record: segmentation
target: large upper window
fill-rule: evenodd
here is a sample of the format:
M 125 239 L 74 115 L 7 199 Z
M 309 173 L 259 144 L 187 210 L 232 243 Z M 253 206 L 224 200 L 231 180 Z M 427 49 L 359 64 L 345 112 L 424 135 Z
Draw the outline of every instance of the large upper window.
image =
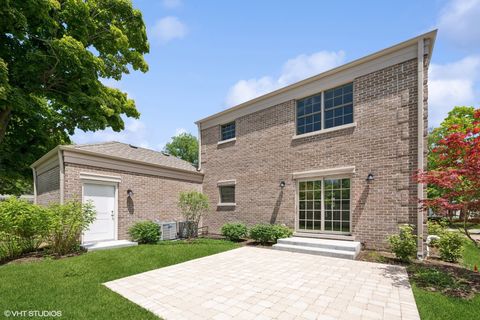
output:
M 236 134 L 236 127 L 235 122 L 231 122 L 220 126 L 222 127 L 221 128 L 221 140 L 226 140 L 235 138 Z
M 319 94 L 299 100 L 297 102 L 297 135 L 303 134 L 337 126 L 348 124 L 353 122 L 353 83 L 349 83 L 332 89 L 327 90 Z

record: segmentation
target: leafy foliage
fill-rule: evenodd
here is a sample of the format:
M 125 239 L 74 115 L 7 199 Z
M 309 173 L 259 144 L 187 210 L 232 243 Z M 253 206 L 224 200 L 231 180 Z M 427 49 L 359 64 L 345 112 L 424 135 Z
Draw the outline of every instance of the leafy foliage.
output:
M 244 238 L 248 236 L 248 230 L 246 225 L 242 223 L 227 223 L 222 226 L 221 231 L 222 235 L 226 238 L 231 241 L 239 241 Z
M 64 1 L 53 0 L 49 1 L 3 1 L 0 15 L 0 193 L 21 193 L 26 191 L 31 180 L 30 164 L 58 144 L 70 143 L 69 137 L 75 130 L 94 131 L 111 127 L 115 132 L 124 129 L 123 116 L 139 118 L 134 101 L 128 98 L 127 94 L 103 84 L 100 79 L 110 79 L 118 80 L 131 69 L 146 72 L 148 67 L 142 56 L 149 51 L 145 26 L 140 11 L 133 8 L 130 0 L 116 0 Z
M 480 109 L 473 111 L 473 121 L 466 123 L 463 118 L 454 118 L 448 123 L 449 127 L 443 130 L 442 137 L 431 151 L 432 155 L 431 157 L 435 159 L 435 165 L 434 169 L 430 169 L 426 172 L 420 172 L 417 176 L 418 181 L 435 187 L 436 192 L 434 195 L 430 194 L 428 199 L 422 202 L 427 207 L 433 208 L 445 215 L 452 211 L 459 210 L 464 220 L 464 231 L 468 238 L 476 245 L 476 242 L 470 235 L 467 225 L 469 218 L 480 215 Z
M 448 262 L 457 262 L 461 258 L 462 254 L 462 248 L 464 241 L 464 237 L 457 232 L 444 232 L 441 236 L 439 242 L 438 240 L 438 245 L 441 259 Z
M 57 204 L 52 205 L 48 208 L 51 215 L 50 247 L 53 253 L 57 255 L 62 255 L 77 251 L 80 246 L 80 238 L 83 231 L 87 230 L 89 226 L 95 219 L 95 212 L 93 204 L 89 202 L 82 204 L 77 201 L 70 201 L 63 205 Z
M 261 243 L 261 244 L 276 243 L 278 239 L 290 237 L 293 233 L 291 229 L 285 226 L 281 225 L 261 224 L 257 224 L 250 229 L 250 237 L 255 240 Z
M 128 231 L 129 234 L 132 240 L 141 244 L 152 244 L 158 242 L 160 238 L 160 229 L 159 225 L 151 221 L 141 221 L 143 222 L 138 222 L 133 225 Z
M 187 232 L 186 236 L 189 238 L 196 234 L 196 230 L 201 219 L 208 212 L 209 206 L 209 200 L 207 196 L 200 192 L 194 191 L 187 192 L 181 192 L 179 197 L 179 201 L 178 205 L 181 210 L 182 214 L 187 222 Z
M 13 197 L 0 202 L 0 260 L 13 258 L 23 253 L 37 250 L 41 244 L 47 240 L 50 229 L 50 217 L 47 210 L 44 208 Z
M 413 228 L 409 225 L 404 225 L 400 227 L 400 231 L 398 235 L 392 235 L 388 237 L 388 240 L 392 251 L 398 259 L 404 262 L 410 262 L 412 258 L 416 256 L 417 246 L 416 237 L 413 233 Z
M 440 236 L 447 231 L 446 230 L 448 223 L 449 222 L 442 220 L 438 221 L 429 221 L 427 222 L 427 226 L 428 234 L 431 235 L 435 235 Z
M 197 138 L 189 133 L 181 133 L 181 134 L 174 136 L 170 142 L 165 145 L 164 151 L 174 156 L 189 162 L 194 165 L 198 165 L 198 151 L 199 147 Z

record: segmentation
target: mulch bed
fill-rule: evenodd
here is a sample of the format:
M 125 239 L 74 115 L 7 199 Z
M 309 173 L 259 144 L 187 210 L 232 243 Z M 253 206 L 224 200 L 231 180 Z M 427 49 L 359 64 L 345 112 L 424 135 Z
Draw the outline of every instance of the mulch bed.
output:
M 480 273 L 469 270 L 458 264 L 445 262 L 438 258 L 435 253 L 426 260 L 422 261 L 416 260 L 409 264 L 402 262 L 395 258 L 393 254 L 389 252 L 385 252 L 368 250 L 363 250 L 359 255 L 357 259 L 363 261 L 399 265 L 405 266 L 410 279 L 419 287 L 425 290 L 433 292 L 439 292 L 447 296 L 455 297 L 465 299 L 472 299 L 476 294 L 480 294 Z

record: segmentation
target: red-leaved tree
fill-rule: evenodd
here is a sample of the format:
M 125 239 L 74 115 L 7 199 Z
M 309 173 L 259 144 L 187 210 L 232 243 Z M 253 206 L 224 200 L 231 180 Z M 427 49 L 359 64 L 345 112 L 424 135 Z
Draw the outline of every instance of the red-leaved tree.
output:
M 477 242 L 470 235 L 467 225 L 468 220 L 473 217 L 480 215 L 480 109 L 476 109 L 474 115 L 473 127 L 461 130 L 459 125 L 454 124 L 449 127 L 447 133 L 431 151 L 438 156 L 438 166 L 433 170 L 419 173 L 416 177 L 417 181 L 435 186 L 439 190 L 438 197 L 422 200 L 425 207 L 435 208 L 438 212 L 446 214 L 450 211 L 460 211 L 460 216 L 463 217 L 463 228 L 467 237 L 477 246 Z

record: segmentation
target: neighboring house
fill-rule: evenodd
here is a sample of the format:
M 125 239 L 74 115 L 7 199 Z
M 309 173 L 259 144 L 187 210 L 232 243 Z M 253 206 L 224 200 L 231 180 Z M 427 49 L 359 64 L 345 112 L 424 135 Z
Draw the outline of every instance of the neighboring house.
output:
M 203 192 L 209 196 L 213 210 L 204 222 L 215 233 L 226 222 L 240 221 L 252 225 L 258 223 L 281 223 L 292 227 L 299 236 L 328 236 L 340 239 L 356 239 L 369 248 L 385 249 L 387 242 L 387 236 L 398 232 L 398 225 L 406 223 L 415 225 L 420 236 L 426 233 L 426 214 L 419 214 L 417 199 L 423 197 L 426 188 L 412 180 L 413 173 L 425 167 L 427 126 L 427 82 L 428 68 L 436 34 L 436 30 L 251 100 L 198 121 L 201 142 L 200 169 L 204 173 Z M 419 240 L 419 251 L 423 252 L 423 242 Z
M 123 239 L 128 239 L 127 230 L 134 222 L 145 220 L 160 220 L 164 221 L 181 220 L 181 215 L 177 205 L 179 192 L 192 190 L 201 191 L 202 174 L 190 163 L 162 153 L 117 142 L 81 145 L 63 145 L 55 148 L 33 164 L 35 199 L 37 204 L 61 203 L 73 199 L 94 202 L 97 212 L 97 219 L 83 237 L 83 242 Z
M 202 222 L 211 232 L 218 233 L 223 223 L 241 221 L 251 226 L 258 223 L 280 223 L 293 227 L 297 235 L 308 237 L 323 237 L 361 241 L 367 248 L 385 249 L 388 235 L 398 233 L 398 224 L 409 223 L 415 225 L 420 237 L 426 234 L 426 214 L 419 210 L 418 198 L 424 198 L 425 186 L 415 183 L 411 178 L 416 171 L 425 167 L 427 126 L 427 83 L 428 68 L 436 34 L 436 30 L 251 100 L 198 121 L 200 144 L 199 172 L 184 161 L 155 152 L 118 143 L 77 146 L 61 146 L 46 155 L 34 164 L 37 204 L 74 198 L 93 199 L 100 194 L 108 194 L 113 199 L 110 206 L 118 207 L 118 239 L 126 238 L 126 228 L 134 221 L 145 219 L 178 220 L 177 198 L 179 190 L 201 190 L 211 198 L 211 212 Z M 128 199 L 133 199 L 135 212 L 128 211 Z M 419 253 L 423 253 L 423 241 L 419 240 Z M 134 197 L 127 197 L 127 189 L 133 190 Z M 112 226 L 99 228 L 111 231 Z

